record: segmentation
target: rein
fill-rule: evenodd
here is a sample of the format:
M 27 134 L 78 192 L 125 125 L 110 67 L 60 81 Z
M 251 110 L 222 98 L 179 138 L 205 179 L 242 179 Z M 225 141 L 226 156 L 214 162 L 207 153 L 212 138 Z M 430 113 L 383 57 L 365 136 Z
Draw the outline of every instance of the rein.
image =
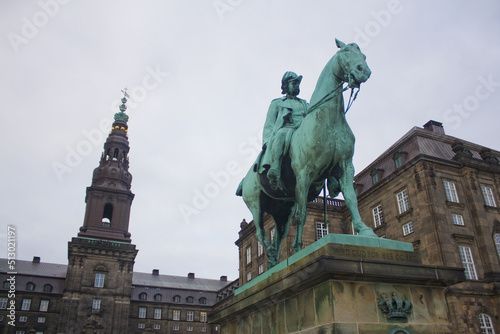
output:
M 350 73 L 345 75 L 346 81 L 343 80 L 337 76 L 338 75 L 333 74 L 340 82 L 331 92 L 327 94 L 316 103 L 308 109 L 306 115 L 310 113 L 326 102 L 334 98 L 339 94 L 337 91 L 340 88 L 342 88 L 341 93 L 349 89 L 348 84 L 346 87 L 342 87 L 344 83 L 349 81 L 351 75 Z M 356 99 L 360 89 L 359 86 L 355 94 L 354 93 L 354 88 L 351 88 L 351 92 L 349 100 L 344 114 L 346 114 Z M 339 63 L 340 61 L 342 59 L 339 59 Z M 353 99 L 353 94 L 355 95 Z

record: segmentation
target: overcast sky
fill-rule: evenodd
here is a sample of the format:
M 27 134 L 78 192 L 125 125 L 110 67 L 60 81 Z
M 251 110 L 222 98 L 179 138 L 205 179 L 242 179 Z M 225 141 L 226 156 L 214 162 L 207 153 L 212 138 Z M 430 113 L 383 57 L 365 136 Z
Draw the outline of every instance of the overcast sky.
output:
M 227 274 L 231 280 L 238 278 L 238 250 L 235 244 L 242 218 L 253 219 L 241 198 L 233 194 L 259 150 L 262 128 L 270 101 L 280 96 L 280 77 L 289 69 L 303 76 L 300 97 L 309 101 L 322 68 L 336 52 L 335 37 L 347 43 L 358 42 L 373 73 L 346 117 L 356 137 L 355 168 L 359 172 L 414 126 L 421 126 L 432 119 L 443 123 L 446 133 L 499 151 L 500 97 L 500 1 L 283 1 L 214 0 L 168 1 L 123 1 L 117 2 L 62 0 L 19 1 L 9 0 L 0 2 L 0 95 L 1 99 L 0 146 L 1 157 L 0 182 L 1 257 L 5 257 L 7 224 L 18 228 L 18 259 L 29 260 L 38 255 L 45 262 L 67 264 L 67 244 L 83 224 L 86 190 L 97 164 L 124 86 L 130 91 L 129 113 L 130 171 L 133 176 L 132 190 L 136 195 L 131 209 L 130 231 L 139 251 L 134 271 L 148 272 L 157 267 L 162 274 L 182 275 L 195 271 L 197 277 L 214 278 Z

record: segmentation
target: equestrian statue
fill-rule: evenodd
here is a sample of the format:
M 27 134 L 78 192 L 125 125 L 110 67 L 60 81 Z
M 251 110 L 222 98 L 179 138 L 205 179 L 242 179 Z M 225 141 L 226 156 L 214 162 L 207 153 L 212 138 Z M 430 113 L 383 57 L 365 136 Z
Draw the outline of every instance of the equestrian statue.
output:
M 290 221 L 293 217 L 297 229 L 293 247 L 295 253 L 302 249 L 302 233 L 307 214 L 306 205 L 320 194 L 326 178 L 330 197 L 336 197 L 341 191 L 346 205 L 350 211 L 354 230 L 361 236 L 377 237 L 373 231 L 362 222 L 358 209 L 357 200 L 353 185 L 354 170 L 352 161 L 355 138 L 345 118 L 344 102 L 342 92 L 350 88 L 359 90 L 360 85 L 368 79 L 371 73 L 364 55 L 356 43 L 346 44 L 336 39 L 336 44 L 340 49 L 328 62 L 320 75 L 309 105 L 303 100 L 297 98 L 302 77 L 292 72 L 286 72 L 282 80 L 282 91 L 286 96 L 272 101 L 266 120 L 263 136 L 263 150 L 240 184 L 236 194 L 242 197 L 253 216 L 258 241 L 264 246 L 268 260 L 268 269 L 278 264 L 282 241 L 288 233 Z M 269 241 L 264 230 L 264 213 L 271 215 L 275 223 L 275 234 L 273 240 Z

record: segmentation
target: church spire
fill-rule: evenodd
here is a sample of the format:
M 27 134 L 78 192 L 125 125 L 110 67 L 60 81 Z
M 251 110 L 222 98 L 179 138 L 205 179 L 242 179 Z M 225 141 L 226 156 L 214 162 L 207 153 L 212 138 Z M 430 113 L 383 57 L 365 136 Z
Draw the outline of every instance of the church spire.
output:
M 128 95 L 125 87 L 123 94 L 122 103 L 119 107 L 120 111 L 114 115 L 114 122 L 109 135 L 104 145 L 104 149 L 98 167 L 94 170 L 91 187 L 87 187 L 86 198 L 86 208 L 84 224 L 80 229 L 79 237 L 83 237 L 131 242 L 129 228 L 130 207 L 134 196 L 131 190 L 132 175 L 128 172 L 129 164 L 128 153 L 130 149 L 128 139 L 128 117 L 125 113 L 127 108 L 126 104 Z

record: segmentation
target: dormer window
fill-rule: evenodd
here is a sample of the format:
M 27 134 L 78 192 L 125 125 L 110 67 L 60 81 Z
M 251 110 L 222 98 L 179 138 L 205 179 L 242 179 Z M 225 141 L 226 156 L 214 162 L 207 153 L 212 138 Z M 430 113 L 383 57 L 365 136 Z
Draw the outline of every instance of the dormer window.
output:
M 406 152 L 402 152 L 399 151 L 395 152 L 392 159 L 393 159 L 395 168 L 398 168 L 402 166 L 404 161 L 404 157 L 408 154 Z
M 370 173 L 372 181 L 372 184 L 375 184 L 379 182 L 381 178 L 383 171 L 384 170 L 380 169 L 374 168 Z

